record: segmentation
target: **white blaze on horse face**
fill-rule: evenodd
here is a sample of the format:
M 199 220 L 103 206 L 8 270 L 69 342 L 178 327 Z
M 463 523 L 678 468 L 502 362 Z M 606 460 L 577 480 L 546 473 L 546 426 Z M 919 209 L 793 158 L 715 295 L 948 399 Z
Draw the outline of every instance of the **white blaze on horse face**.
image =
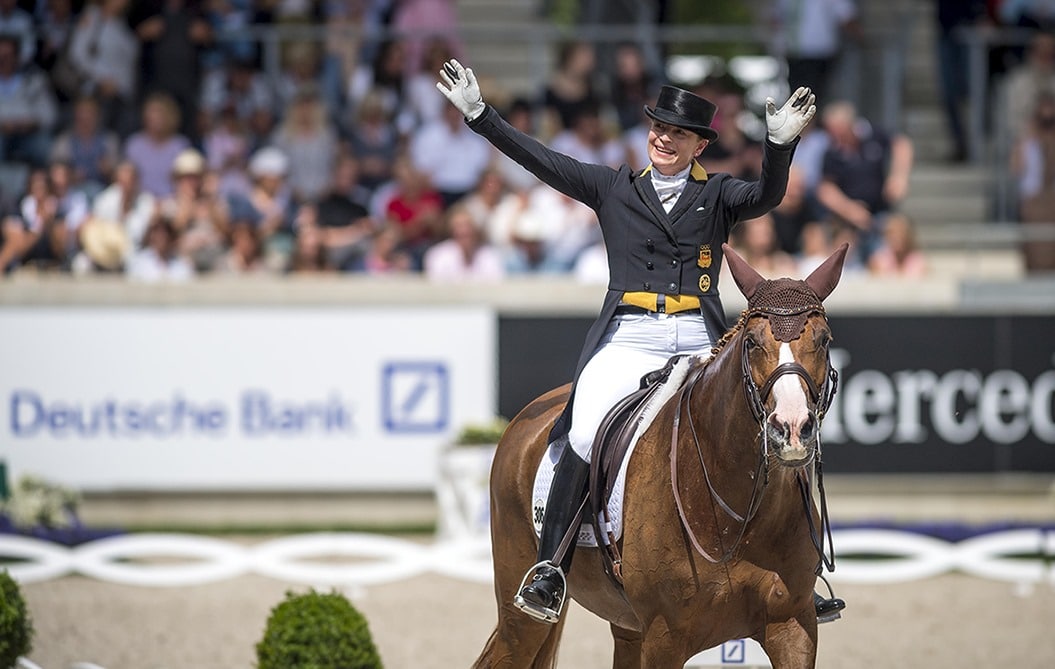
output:
M 775 407 L 771 421 L 782 426 L 787 426 L 788 442 L 786 446 L 793 451 L 805 451 L 805 445 L 801 443 L 800 435 L 802 426 L 806 424 L 809 417 L 809 411 L 806 393 L 797 374 L 784 374 L 775 381 L 772 393 L 775 400 Z M 790 343 L 781 343 L 779 351 L 779 364 L 792 363 L 796 362 Z

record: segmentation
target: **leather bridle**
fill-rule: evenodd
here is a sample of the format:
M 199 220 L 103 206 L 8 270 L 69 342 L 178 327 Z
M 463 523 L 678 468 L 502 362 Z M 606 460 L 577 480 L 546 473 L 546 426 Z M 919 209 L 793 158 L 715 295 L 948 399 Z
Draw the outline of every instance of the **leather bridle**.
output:
M 755 419 L 764 433 L 767 416 L 765 405 L 777 381 L 784 375 L 791 374 L 797 375 L 805 382 L 809 396 L 809 401 L 818 424 L 830 406 L 838 387 L 838 373 L 831 364 L 830 353 L 826 353 L 826 370 L 823 385 L 819 387 L 816 381 L 802 365 L 796 362 L 789 362 L 778 365 L 768 376 L 760 387 L 754 381 L 750 366 L 749 348 L 750 338 L 743 335 L 741 357 L 744 389 L 748 405 Z M 807 316 L 817 313 L 826 319 L 823 306 L 819 304 L 810 304 L 792 309 L 770 307 L 764 308 L 753 308 L 747 314 L 748 319 L 753 316 L 761 316 L 771 320 L 775 319 Z

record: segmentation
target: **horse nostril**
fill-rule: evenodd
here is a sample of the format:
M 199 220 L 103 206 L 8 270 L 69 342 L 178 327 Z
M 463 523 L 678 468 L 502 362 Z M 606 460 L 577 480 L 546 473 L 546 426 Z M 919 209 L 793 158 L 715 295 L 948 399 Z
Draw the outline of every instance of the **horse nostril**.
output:
M 780 437 L 785 440 L 790 436 L 790 427 L 787 422 L 779 418 L 775 414 L 770 416 L 768 423 L 771 435 Z
M 813 415 L 809 415 L 805 420 L 800 430 L 800 434 L 804 441 L 808 441 L 813 435 L 817 425 L 817 423 Z

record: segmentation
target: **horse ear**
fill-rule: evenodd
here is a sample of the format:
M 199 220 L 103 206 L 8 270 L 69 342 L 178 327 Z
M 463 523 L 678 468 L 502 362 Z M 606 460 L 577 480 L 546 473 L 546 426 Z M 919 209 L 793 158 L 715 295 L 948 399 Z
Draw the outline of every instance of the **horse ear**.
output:
M 850 244 L 844 243 L 805 279 L 805 283 L 811 288 L 822 301 L 828 297 L 834 290 L 840 279 L 846 255 Z
M 758 287 L 766 280 L 727 244 L 723 242 L 722 247 L 724 256 L 728 262 L 730 272 L 740 290 L 748 300 L 752 298 Z

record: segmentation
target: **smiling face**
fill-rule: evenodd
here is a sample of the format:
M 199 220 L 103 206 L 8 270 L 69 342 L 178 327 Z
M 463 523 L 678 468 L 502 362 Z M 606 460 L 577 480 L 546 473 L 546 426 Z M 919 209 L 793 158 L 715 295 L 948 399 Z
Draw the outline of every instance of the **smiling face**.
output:
M 653 120 L 651 126 L 648 137 L 648 154 L 653 167 L 662 174 L 668 176 L 673 175 L 685 169 L 704 149 L 708 145 L 709 141 L 692 131 Z

